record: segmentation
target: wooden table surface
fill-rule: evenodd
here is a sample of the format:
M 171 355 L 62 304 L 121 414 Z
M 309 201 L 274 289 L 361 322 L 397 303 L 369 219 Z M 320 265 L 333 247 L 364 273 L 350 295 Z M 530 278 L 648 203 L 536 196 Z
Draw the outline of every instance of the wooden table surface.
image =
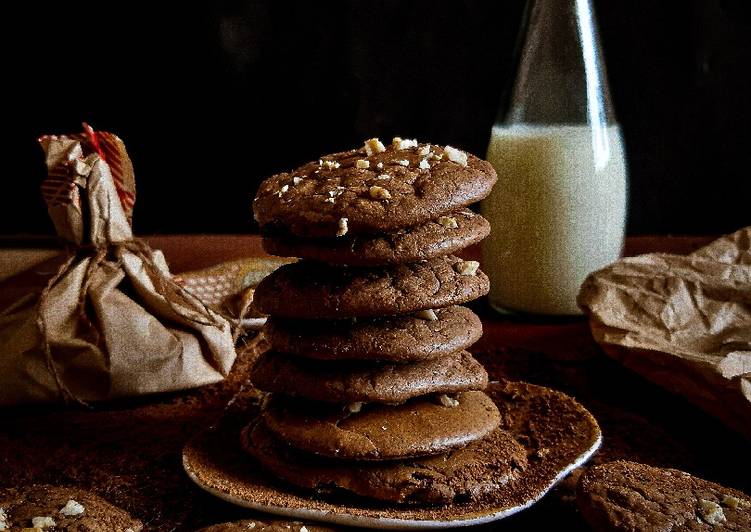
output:
M 86 410 L 47 406 L 0 409 L 0 487 L 35 482 L 78 485 L 96 492 L 142 519 L 150 530 L 187 530 L 252 514 L 206 495 L 191 484 L 181 469 L 180 449 L 190 435 L 216 421 L 246 378 L 255 349 L 244 349 L 230 377 L 224 383 L 178 394 L 123 401 Z M 495 314 L 481 301 L 472 305 L 483 319 L 485 335 L 472 349 L 494 378 L 505 377 L 553 387 L 574 396 L 592 412 L 601 424 L 605 443 L 591 463 L 623 458 L 663 466 L 676 467 L 749 493 L 751 489 L 749 443 L 679 397 L 673 396 L 608 359 L 592 340 L 585 318 L 506 317 Z M 228 260 L 262 254 L 257 236 L 157 236 L 147 239 L 155 247 L 163 250 L 173 272 L 198 269 Z M 533 508 L 483 529 L 503 530 L 586 530 L 573 498 L 576 473 L 563 482 Z M 640 237 L 628 239 L 626 254 L 656 251 L 687 253 L 712 240 L 705 237 Z

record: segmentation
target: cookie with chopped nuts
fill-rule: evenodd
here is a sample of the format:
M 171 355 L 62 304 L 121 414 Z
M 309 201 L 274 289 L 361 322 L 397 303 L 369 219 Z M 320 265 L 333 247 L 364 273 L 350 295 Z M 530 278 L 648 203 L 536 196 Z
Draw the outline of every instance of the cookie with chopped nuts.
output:
M 461 447 L 485 436 L 498 427 L 500 420 L 498 409 L 490 398 L 481 391 L 469 391 L 451 395 L 424 396 L 399 405 L 365 404 L 358 408 L 299 400 L 277 395 L 272 396 L 262 414 L 263 422 L 277 438 L 300 450 L 327 457 L 348 460 L 388 460 L 437 454 Z
M 293 256 L 336 264 L 344 264 L 354 266 L 373 266 L 415 262 L 453 253 L 481 241 L 490 233 L 490 225 L 486 219 L 468 209 L 461 209 L 417 226 L 396 230 L 390 233 L 367 235 L 347 235 L 341 238 L 314 239 L 297 237 L 293 235 L 278 233 L 265 235 L 263 241 L 264 250 L 273 255 L 289 257 Z
M 468 352 L 463 351 L 410 364 L 388 364 L 369 362 L 318 361 L 270 351 L 261 356 L 253 371 L 252 382 L 259 389 L 310 400 L 345 404 L 352 410 L 358 409 L 362 403 L 378 402 L 395 404 L 404 402 L 415 397 L 433 393 L 450 394 L 472 390 L 483 390 L 487 385 L 488 379 L 486 371 Z
M 297 486 L 322 492 L 341 490 L 372 499 L 397 503 L 444 504 L 474 500 L 503 489 L 508 483 L 518 479 L 527 467 L 526 449 L 506 431 L 499 429 L 492 431 L 487 437 L 447 454 L 401 461 L 375 462 L 353 462 L 345 463 L 300 452 L 274 436 L 263 424 L 252 424 L 243 431 L 241 441 L 243 448 L 258 460 L 261 466 L 275 477 Z
M 699 478 L 675 469 L 665 469 L 627 461 L 616 461 L 593 467 L 582 476 L 578 484 L 577 503 L 584 517 L 595 530 L 610 531 L 684 530 L 689 531 L 731 531 L 751 530 L 751 497 L 740 492 Z
M 262 228 L 279 230 L 302 237 L 335 238 L 347 235 L 378 234 L 416 226 L 450 213 L 486 197 L 496 180 L 496 173 L 488 162 L 455 148 L 416 143 L 412 140 L 396 139 L 386 147 L 374 138 L 358 149 L 328 155 L 304 165 L 290 172 L 274 175 L 261 183 L 253 204 L 254 216 Z
M 338 318 L 388 316 L 444 307 L 467 302 L 487 294 L 489 287 L 488 277 L 478 269 L 479 263 L 460 259 L 451 255 L 422 262 L 375 268 L 338 267 L 315 262 L 304 261 L 282 266 L 260 282 L 254 294 L 254 306 L 263 313 L 288 318 Z
M 378 360 L 396 362 L 418 361 L 438 357 L 468 348 L 482 336 L 482 324 L 478 316 L 468 308 L 460 306 L 450 306 L 445 308 L 429 309 L 405 315 L 352 320 L 300 320 L 271 317 L 267 320 L 265 332 L 273 350 L 319 360 Z
M 143 527 L 141 522 L 95 494 L 78 488 L 39 484 L 24 487 L 0 489 L 0 525 L 5 524 L 5 529 L 11 530 L 32 529 L 79 532 L 141 531 Z
M 272 521 L 262 521 L 250 519 L 246 520 L 236 521 L 212 525 L 201 529 L 196 532 L 247 532 L 251 530 L 254 532 L 334 532 L 333 528 L 326 527 L 316 524 L 315 525 L 296 521 L 282 521 L 278 520 Z

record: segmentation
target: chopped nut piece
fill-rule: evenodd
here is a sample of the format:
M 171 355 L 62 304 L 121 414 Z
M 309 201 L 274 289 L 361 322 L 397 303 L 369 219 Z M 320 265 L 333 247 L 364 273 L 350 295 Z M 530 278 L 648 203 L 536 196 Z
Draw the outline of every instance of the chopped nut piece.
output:
M 371 163 L 367 160 L 362 159 L 358 159 L 357 161 L 356 159 L 356 168 L 361 169 L 368 169 Z
M 734 510 L 741 508 L 745 508 L 751 506 L 751 503 L 745 500 L 740 499 L 736 497 L 728 495 L 724 495 L 722 499 L 722 504 Z
M 302 177 L 296 176 L 294 176 L 293 179 L 293 183 L 294 185 L 298 185 L 301 181 L 302 183 Z
M 460 261 L 454 265 L 456 272 L 462 275 L 471 276 L 475 275 L 480 265 L 478 261 Z
M 371 198 L 380 200 L 385 199 L 390 199 L 391 195 L 388 190 L 380 186 L 374 185 L 369 188 L 369 194 Z
M 53 518 L 48 516 L 42 517 L 36 517 L 32 518 L 31 523 L 32 521 L 32 527 L 41 529 L 54 527 L 57 525 Z
M 437 321 L 438 317 L 433 309 L 425 309 L 427 310 L 422 310 L 415 313 L 416 317 L 430 321 Z
M 335 236 L 340 237 L 346 235 L 348 231 L 348 218 L 344 217 L 339 219 L 338 224 L 338 229 Z
M 382 180 L 386 180 L 391 179 L 391 176 L 387 174 L 381 174 L 377 176 L 377 179 Z
M 59 512 L 60 513 L 65 516 L 76 516 L 84 513 L 85 509 L 83 505 L 72 499 L 69 499 L 66 504 Z
M 300 527 L 299 532 L 309 532 L 308 528 L 304 525 Z
M 396 164 L 406 167 L 410 166 L 409 165 L 409 161 L 405 159 L 401 159 L 403 160 L 395 160 Z
M 431 144 L 427 144 L 422 146 L 418 149 L 418 155 L 423 156 L 427 156 L 430 152 L 431 148 Z
M 442 394 L 439 396 L 439 400 L 442 405 L 446 407 L 452 408 L 456 407 L 460 404 L 458 400 L 449 396 L 445 394 Z
M 453 216 L 442 216 L 438 219 L 438 223 L 444 227 L 448 227 L 450 229 L 456 229 L 459 225 L 456 220 Z
M 450 146 L 446 146 L 444 150 L 449 160 L 454 162 L 466 168 L 468 159 L 466 153 Z
M 342 165 L 337 161 L 332 161 L 327 160 L 323 161 L 323 167 L 327 168 L 328 169 L 336 169 L 340 167 Z
M 714 502 L 703 499 L 699 499 L 699 506 L 698 511 L 702 519 L 708 524 L 715 525 L 726 521 L 726 518 L 722 509 L 721 506 Z
M 365 141 L 364 146 L 367 155 L 370 156 L 376 153 L 381 153 L 385 151 L 385 147 L 381 141 L 377 138 L 372 138 Z
M 422 169 L 430 169 L 430 165 L 427 159 L 425 158 L 424 158 L 420 160 L 419 164 L 419 168 Z
M 334 197 L 328 197 L 330 198 L 326 198 L 324 201 L 328 203 L 332 203 L 332 205 L 336 201 Z
M 416 139 L 403 139 L 399 137 L 394 137 L 392 141 L 392 146 L 397 150 L 402 150 L 417 147 L 417 143 Z
M 350 403 L 347 407 L 347 410 L 351 413 L 356 413 L 360 412 L 364 403 L 362 402 L 352 402 L 354 403 Z
M 382 170 L 384 166 L 382 162 L 378 162 L 376 165 L 376 168 L 380 170 L 381 168 Z

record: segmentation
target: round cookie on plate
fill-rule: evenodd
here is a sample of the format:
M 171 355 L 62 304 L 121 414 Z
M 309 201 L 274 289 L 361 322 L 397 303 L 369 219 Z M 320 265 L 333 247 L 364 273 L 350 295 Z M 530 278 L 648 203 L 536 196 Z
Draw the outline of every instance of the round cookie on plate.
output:
M 78 488 L 40 484 L 25 487 L 0 489 L 0 530 L 34 529 L 76 532 L 109 532 L 113 530 L 139 532 L 143 527 L 141 522 L 95 494 Z
M 261 390 L 309 400 L 345 404 L 352 408 L 352 404 L 369 402 L 398 404 L 418 396 L 430 394 L 452 394 L 464 391 L 485 389 L 488 381 L 485 369 L 466 350 L 410 364 L 384 364 L 371 362 L 341 361 L 318 361 L 270 351 L 261 356 L 254 369 L 252 383 Z
M 328 318 L 332 319 L 388 316 L 444 307 L 464 303 L 486 295 L 489 289 L 489 279 L 479 268 L 479 262 L 463 260 L 450 254 L 425 261 L 379 268 L 360 268 L 334 267 L 319 263 L 304 261 L 282 266 L 259 283 L 255 293 L 254 305 L 263 313 L 286 318 L 309 319 Z
M 439 309 L 429 309 L 410 314 L 388 317 L 352 320 L 345 319 L 331 320 L 295 320 L 270 317 L 267 321 L 265 329 L 273 350 L 303 357 L 324 360 L 375 360 L 397 362 L 414 362 L 442 356 L 466 349 L 477 341 L 482 335 L 482 325 L 478 316 L 468 308 L 460 306 L 450 306 Z
M 367 140 L 362 148 L 325 156 L 289 172 L 275 175 L 265 180 L 260 186 L 253 205 L 255 218 L 263 229 L 279 229 L 297 236 L 327 238 L 355 235 L 388 233 L 425 223 L 482 199 L 488 195 L 497 178 L 496 173 L 489 163 L 455 148 L 418 143 L 413 140 L 395 138 L 387 149 L 378 139 Z

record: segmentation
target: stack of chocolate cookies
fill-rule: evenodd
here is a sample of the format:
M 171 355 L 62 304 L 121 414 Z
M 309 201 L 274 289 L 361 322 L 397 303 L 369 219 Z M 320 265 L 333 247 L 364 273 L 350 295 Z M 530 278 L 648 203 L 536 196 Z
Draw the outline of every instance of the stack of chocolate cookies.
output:
M 254 203 L 254 215 L 264 231 L 264 248 L 274 255 L 300 257 L 301 261 L 280 267 L 256 288 L 254 305 L 269 317 L 266 330 L 272 349 L 260 359 L 251 376 L 254 386 L 271 393 L 261 415 L 243 431 L 243 446 L 273 475 L 295 485 L 320 491 L 340 489 L 389 502 L 445 503 L 476 498 L 516 478 L 526 465 L 526 452 L 510 435 L 499 429 L 500 413 L 486 393 L 487 373 L 466 349 L 482 335 L 481 323 L 473 311 L 459 305 L 486 294 L 490 283 L 477 262 L 460 259 L 452 254 L 483 239 L 491 231 L 487 220 L 465 208 L 488 195 L 497 177 L 490 164 L 460 150 L 396 138 L 387 148 L 377 139 L 369 139 L 362 148 L 323 157 L 288 173 L 276 174 L 262 183 Z

